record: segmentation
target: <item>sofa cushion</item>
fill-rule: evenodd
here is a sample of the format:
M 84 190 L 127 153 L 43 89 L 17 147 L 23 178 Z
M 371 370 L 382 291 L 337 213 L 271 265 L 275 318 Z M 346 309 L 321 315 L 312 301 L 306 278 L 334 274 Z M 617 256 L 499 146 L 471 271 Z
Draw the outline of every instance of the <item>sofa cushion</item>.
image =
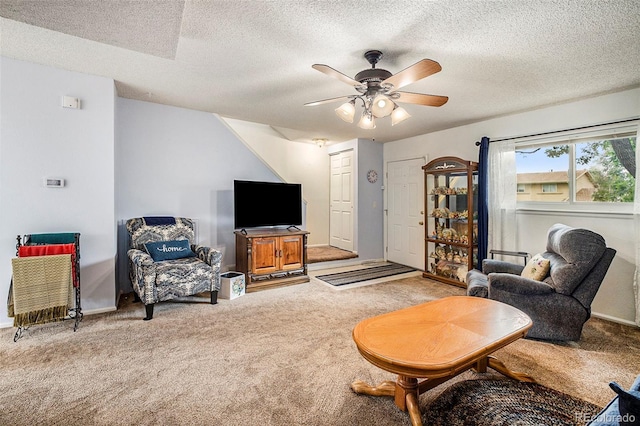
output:
M 605 242 L 603 237 L 589 230 L 578 228 L 573 228 L 560 224 L 556 224 L 549 229 L 546 252 L 541 255 L 550 261 L 550 277 L 557 292 L 563 294 L 570 295 L 595 265 L 602 256 L 606 248 Z
M 190 257 L 195 257 L 195 253 L 191 249 L 188 240 L 174 240 L 170 241 L 162 241 L 145 243 L 144 245 L 147 252 L 152 258 L 156 262 L 168 260 L 172 260 Z
M 550 261 L 542 256 L 542 254 L 538 253 L 529 261 L 522 271 L 521 274 L 522 277 L 527 278 L 538 281 L 542 281 L 547 275 L 549 271 L 550 267 Z
M 156 264 L 156 274 L 155 289 L 158 301 L 167 300 L 195 294 L 204 291 L 210 291 L 212 288 L 214 273 L 213 268 L 196 257 L 185 258 L 165 261 Z

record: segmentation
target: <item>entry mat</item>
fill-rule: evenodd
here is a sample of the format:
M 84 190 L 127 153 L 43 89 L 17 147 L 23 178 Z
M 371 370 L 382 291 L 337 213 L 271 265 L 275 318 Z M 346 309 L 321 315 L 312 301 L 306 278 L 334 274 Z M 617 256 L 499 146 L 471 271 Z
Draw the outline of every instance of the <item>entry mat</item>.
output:
M 415 269 L 407 266 L 392 263 L 385 265 L 354 270 L 345 272 L 315 276 L 316 278 L 334 286 L 339 286 L 386 277 L 415 271 Z

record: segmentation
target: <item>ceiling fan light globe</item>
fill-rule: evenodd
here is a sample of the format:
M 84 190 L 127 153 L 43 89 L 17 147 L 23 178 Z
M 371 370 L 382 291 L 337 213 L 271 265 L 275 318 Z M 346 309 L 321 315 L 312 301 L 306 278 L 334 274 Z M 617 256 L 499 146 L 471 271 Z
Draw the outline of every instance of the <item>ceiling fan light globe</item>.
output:
M 405 110 L 405 109 L 399 106 L 397 106 L 393 111 L 391 114 L 392 126 L 393 126 L 407 119 L 412 116 Z
M 380 118 L 388 116 L 394 110 L 395 104 L 391 99 L 384 95 L 379 94 L 375 97 L 372 104 L 371 111 L 375 117 Z
M 358 124 L 358 128 L 359 127 L 366 130 L 375 129 L 376 127 L 375 123 L 375 119 L 371 115 L 367 114 L 363 114 Z
M 350 101 L 345 103 L 339 107 L 335 109 L 336 115 L 346 122 L 353 123 L 355 112 L 355 101 Z

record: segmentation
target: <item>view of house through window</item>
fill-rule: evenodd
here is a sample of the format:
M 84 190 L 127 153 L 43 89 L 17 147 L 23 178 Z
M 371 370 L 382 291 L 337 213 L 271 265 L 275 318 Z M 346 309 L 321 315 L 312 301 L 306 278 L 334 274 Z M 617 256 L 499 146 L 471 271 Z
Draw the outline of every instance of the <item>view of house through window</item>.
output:
M 636 139 L 634 135 L 629 135 L 574 142 L 568 141 L 551 145 L 516 146 L 517 187 L 517 202 L 548 202 L 567 203 L 612 202 L 633 203 L 636 169 L 635 159 Z

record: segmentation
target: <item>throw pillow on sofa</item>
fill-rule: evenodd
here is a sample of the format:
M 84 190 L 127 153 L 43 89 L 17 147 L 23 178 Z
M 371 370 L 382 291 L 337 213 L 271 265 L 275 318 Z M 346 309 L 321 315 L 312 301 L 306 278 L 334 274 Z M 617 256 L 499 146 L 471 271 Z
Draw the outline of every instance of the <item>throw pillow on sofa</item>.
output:
M 629 426 L 633 425 L 635 426 L 640 425 L 640 391 L 632 390 L 627 391 L 615 382 L 611 382 L 609 385 L 618 395 L 618 405 L 620 417 L 620 425 Z
M 640 375 L 638 375 L 628 391 L 625 390 L 615 382 L 612 382 L 608 385 L 618 394 L 609 403 L 606 407 L 604 407 L 592 421 L 588 423 L 588 426 L 640 426 L 640 413 L 638 413 L 640 398 Z
M 536 254 L 527 264 L 522 271 L 521 274 L 522 277 L 532 279 L 538 281 L 542 281 L 547 275 L 550 269 L 550 261 L 546 259 L 540 254 Z

